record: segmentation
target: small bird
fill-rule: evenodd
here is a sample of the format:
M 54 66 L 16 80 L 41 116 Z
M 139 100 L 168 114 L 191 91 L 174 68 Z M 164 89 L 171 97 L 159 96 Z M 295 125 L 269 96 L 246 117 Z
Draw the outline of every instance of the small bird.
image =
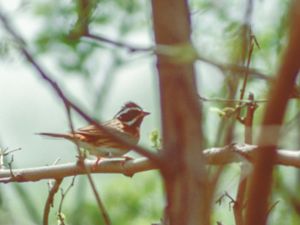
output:
M 74 143 L 79 145 L 79 147 L 86 150 L 92 155 L 97 156 L 97 163 L 101 157 L 121 157 L 125 154 L 130 150 L 128 147 L 121 144 L 102 131 L 98 129 L 95 125 L 89 125 L 72 132 L 64 134 L 60 133 L 37 133 L 40 135 L 49 136 L 57 138 L 63 138 L 68 140 Z M 132 102 L 127 102 L 115 116 L 110 120 L 102 124 L 106 128 L 114 134 L 129 141 L 133 144 L 137 144 L 139 140 L 140 136 L 140 127 L 144 117 L 151 113 L 144 111 L 141 107 L 136 104 Z

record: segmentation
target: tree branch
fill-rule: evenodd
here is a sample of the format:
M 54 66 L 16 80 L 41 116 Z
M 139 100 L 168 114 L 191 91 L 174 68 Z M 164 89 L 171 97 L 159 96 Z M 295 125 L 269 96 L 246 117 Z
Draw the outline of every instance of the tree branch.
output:
M 86 174 L 86 170 L 75 162 L 73 163 L 68 163 L 64 164 L 22 169 L 14 169 L 11 171 L 8 169 L 4 169 L 0 170 L 0 183 L 21 182 L 32 182 L 44 179 L 59 179 L 70 176 Z M 125 161 L 122 159 L 105 159 L 96 165 L 94 160 L 85 160 L 84 162 L 86 167 L 91 170 L 91 173 L 116 173 L 123 174 L 127 176 L 132 176 L 136 173 L 152 170 L 158 168 L 153 163 L 146 158 L 142 157 L 141 158 Z M 247 160 L 251 162 L 258 148 L 256 145 L 238 144 L 232 144 L 224 147 L 218 147 L 205 149 L 203 152 L 204 157 L 208 164 L 213 165 L 223 165 Z M 277 152 L 278 155 L 276 163 L 277 165 L 290 166 L 300 168 L 300 150 L 293 150 L 279 149 Z M 15 175 L 13 177 L 11 172 Z
M 170 53 L 175 52 L 177 47 L 165 45 L 158 45 L 147 47 L 141 47 L 137 46 L 127 43 L 119 41 L 113 40 L 102 35 L 88 33 L 83 36 L 83 37 L 94 40 L 112 45 L 116 47 L 122 48 L 127 50 L 130 52 L 149 52 L 157 55 L 170 56 Z M 247 69 L 247 67 L 235 64 L 228 64 L 220 63 L 199 55 L 198 53 L 195 58 L 195 60 L 212 65 L 222 71 L 227 71 L 234 72 L 238 74 L 242 74 L 246 72 L 246 71 L 254 77 L 259 78 L 265 80 L 271 80 L 272 76 L 264 74 L 252 68 Z
M 87 173 L 85 168 L 75 162 L 63 164 L 50 166 L 45 166 L 33 168 L 19 169 L 15 169 L 11 171 L 7 169 L 0 170 L 0 182 L 4 183 L 15 182 L 22 182 L 37 181 L 43 179 L 57 179 L 65 177 L 70 176 L 78 175 Z M 156 168 L 150 161 L 145 158 L 136 159 L 127 161 L 122 159 L 110 159 L 104 160 L 100 162 L 96 165 L 94 160 L 85 160 L 84 163 L 86 168 L 92 173 L 120 173 L 126 175 L 132 175 L 135 173 Z M 13 177 L 11 172 L 15 175 Z
M 254 168 L 250 181 L 249 186 L 245 225 L 251 225 L 255 224 L 260 225 L 265 225 L 267 221 L 269 202 L 272 190 L 273 172 L 273 167 L 277 160 L 277 153 L 276 149 L 280 135 L 279 129 L 273 131 L 272 137 L 274 141 L 268 145 L 264 145 L 266 137 L 269 135 L 267 128 L 271 126 L 281 126 L 285 116 L 289 98 L 292 93 L 300 67 L 300 47 L 299 43 L 300 37 L 300 29 L 299 25 L 300 17 L 300 0 L 293 0 L 290 5 L 290 17 L 289 36 L 286 49 L 283 55 L 281 64 L 278 71 L 276 79 L 272 86 L 268 103 L 262 121 L 262 129 L 259 135 L 258 142 L 261 146 L 255 158 Z

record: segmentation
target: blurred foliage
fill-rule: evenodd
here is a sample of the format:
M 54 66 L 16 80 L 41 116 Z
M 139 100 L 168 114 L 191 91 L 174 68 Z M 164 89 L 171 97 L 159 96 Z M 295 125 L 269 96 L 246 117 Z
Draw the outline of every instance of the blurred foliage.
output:
M 155 130 L 151 132 L 149 136 L 150 142 L 152 143 L 152 147 L 157 150 L 160 150 L 162 146 L 162 140 L 158 130 Z
M 140 12 L 142 5 L 139 1 L 88 1 L 90 5 L 90 9 L 89 13 L 80 13 L 80 7 L 85 0 L 69 1 L 60 1 L 57 3 L 50 0 L 34 3 L 32 13 L 35 15 L 41 24 L 41 28 L 35 40 L 36 54 L 54 54 L 57 58 L 57 62 L 61 69 L 70 74 L 76 74 L 87 77 L 97 73 L 96 69 L 92 71 L 89 62 L 94 61 L 101 62 L 101 57 L 99 60 L 99 55 L 96 55 L 96 51 L 106 46 L 92 41 L 88 41 L 83 37 L 85 32 L 81 30 L 92 33 L 106 34 L 107 28 L 120 40 L 127 34 L 135 29 L 140 27 L 141 21 L 140 16 Z M 80 18 L 80 16 L 89 16 L 89 24 L 84 23 L 86 18 Z
M 37 224 L 40 224 L 42 220 L 41 213 L 40 209 L 38 209 L 33 200 L 33 196 L 25 187 L 18 183 L 17 182 L 14 186 L 15 192 L 20 200 L 24 205 L 24 210 L 25 208 L 31 220 Z
M 107 188 L 111 191 L 105 195 L 105 200 L 107 204 L 108 211 L 112 213 L 112 218 L 113 224 L 122 224 L 126 225 L 135 224 L 150 224 L 159 221 L 162 216 L 163 208 L 163 200 L 162 192 L 163 188 L 161 184 L 160 178 L 157 173 L 149 172 L 151 173 L 145 173 L 141 175 L 136 175 L 138 180 L 134 185 L 130 184 L 129 186 L 127 182 L 119 182 L 113 183 Z
M 162 186 L 160 178 L 157 172 L 147 172 L 142 174 L 137 174 L 132 178 L 126 178 L 122 177 L 119 179 L 115 179 L 109 182 L 105 187 L 104 191 L 101 191 L 101 184 L 99 184 L 98 189 L 108 213 L 113 224 L 131 225 L 132 224 L 148 225 L 152 223 L 160 220 L 163 206 Z M 88 200 L 86 195 L 91 189 L 86 187 L 88 185 L 85 179 L 82 179 L 81 182 L 74 182 L 81 187 L 76 187 L 77 190 L 75 195 L 67 197 L 65 204 L 64 202 L 63 212 L 68 223 L 76 225 L 85 224 L 95 225 L 100 223 L 104 224 L 102 219 L 97 205 L 94 200 Z M 55 200 L 59 202 L 59 197 Z
M 7 210 L 7 205 L 6 205 L 4 196 L 2 195 L 6 192 L 3 192 L 2 188 L 0 186 L 0 224 L 10 224 L 12 221 L 12 216 L 8 209 Z

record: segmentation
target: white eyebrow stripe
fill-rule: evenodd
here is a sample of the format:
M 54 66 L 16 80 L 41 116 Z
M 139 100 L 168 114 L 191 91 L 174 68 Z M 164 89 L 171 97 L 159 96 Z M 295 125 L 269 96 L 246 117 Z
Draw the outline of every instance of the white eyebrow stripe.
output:
M 121 114 L 125 114 L 132 110 L 141 111 L 139 112 L 143 111 L 139 108 L 135 107 L 133 108 L 128 108 L 124 110 L 123 110 L 117 114 L 117 116 Z

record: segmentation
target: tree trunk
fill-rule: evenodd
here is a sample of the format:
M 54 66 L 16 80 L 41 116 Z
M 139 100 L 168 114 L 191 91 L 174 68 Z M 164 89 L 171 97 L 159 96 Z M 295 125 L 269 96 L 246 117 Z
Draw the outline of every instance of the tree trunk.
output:
M 201 107 L 197 95 L 195 74 L 192 57 L 184 58 L 186 54 L 192 56 L 193 50 L 190 40 L 191 31 L 190 26 L 190 16 L 187 1 L 183 0 L 152 0 L 153 22 L 156 44 L 159 45 L 165 45 L 174 47 L 170 52 L 176 54 L 173 55 L 161 53 L 158 57 L 157 62 L 157 67 L 159 75 L 160 97 L 162 113 L 163 143 L 163 151 L 162 156 L 164 160 L 164 165 L 161 169 L 165 185 L 167 201 L 166 216 L 170 225 L 199 224 L 209 225 L 209 201 L 205 198 L 206 194 L 205 192 L 207 184 L 203 157 L 201 152 L 203 139 L 201 124 Z

